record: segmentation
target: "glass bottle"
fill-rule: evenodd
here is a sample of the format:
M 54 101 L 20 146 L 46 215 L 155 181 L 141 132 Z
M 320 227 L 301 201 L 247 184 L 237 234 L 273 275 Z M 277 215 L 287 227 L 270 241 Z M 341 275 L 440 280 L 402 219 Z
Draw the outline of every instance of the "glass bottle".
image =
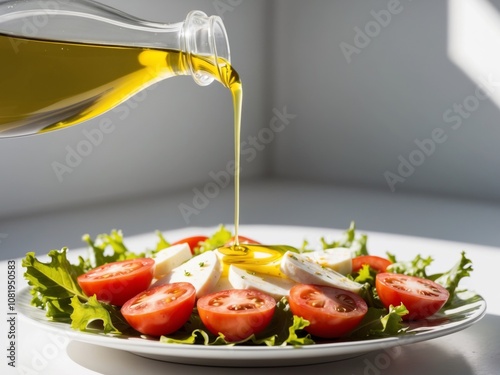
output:
M 145 88 L 164 79 L 180 75 L 191 75 L 197 84 L 204 86 L 216 80 L 229 88 L 231 79 L 230 52 L 226 31 L 220 17 L 207 15 L 200 11 L 193 11 L 188 14 L 185 21 L 171 24 L 144 21 L 110 7 L 88 0 L 9 0 L 0 3 L 0 138 L 42 133 L 71 126 L 97 116 L 113 108 Z

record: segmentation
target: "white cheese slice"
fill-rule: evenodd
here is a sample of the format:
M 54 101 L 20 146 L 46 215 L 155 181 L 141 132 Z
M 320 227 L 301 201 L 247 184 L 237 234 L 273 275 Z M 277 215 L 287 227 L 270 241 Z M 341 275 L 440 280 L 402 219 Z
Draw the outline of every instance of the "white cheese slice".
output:
M 283 296 L 287 296 L 291 288 L 295 283 L 294 281 L 287 279 L 249 273 L 249 272 L 234 265 L 230 265 L 228 275 L 228 279 L 233 288 L 238 289 L 251 289 L 260 291 L 269 295 L 279 301 Z
M 320 266 L 329 268 L 334 270 L 344 275 L 350 274 L 352 271 L 352 259 L 351 250 L 347 248 L 342 248 L 338 247 L 340 248 L 327 249 L 323 251 L 316 251 L 304 254 L 314 262 L 320 265 Z
M 196 294 L 198 298 L 212 292 L 215 288 L 220 278 L 222 270 L 219 259 L 213 251 L 208 251 L 192 258 L 176 268 L 156 282 L 153 286 L 177 282 L 187 282 L 192 284 L 196 290 Z
M 164 276 L 169 273 L 175 268 L 192 258 L 192 254 L 189 245 L 185 243 L 181 243 L 183 244 L 174 245 L 160 251 L 155 255 L 154 259 L 155 263 L 154 272 L 154 277 L 158 279 Z
M 291 252 L 287 252 L 283 257 L 281 263 L 281 271 L 291 279 L 299 283 L 331 286 L 357 293 L 359 292 L 363 285 L 358 283 L 331 269 L 322 266 L 312 261 L 305 255 Z
M 214 287 L 212 292 L 216 292 L 225 290 L 234 289 L 234 288 L 229 281 L 227 277 L 226 277 L 222 274 L 218 281 Z

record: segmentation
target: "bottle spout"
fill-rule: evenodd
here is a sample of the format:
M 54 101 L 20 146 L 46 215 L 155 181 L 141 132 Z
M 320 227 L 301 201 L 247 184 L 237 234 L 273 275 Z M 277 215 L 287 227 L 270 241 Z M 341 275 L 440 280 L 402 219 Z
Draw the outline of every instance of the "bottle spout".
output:
M 191 11 L 188 15 L 185 21 L 183 30 L 184 36 L 183 40 L 185 45 L 182 49 L 188 54 L 188 63 L 193 78 L 198 85 L 205 86 L 211 84 L 214 80 L 214 76 L 194 64 L 191 56 L 203 57 L 210 61 L 218 70 L 217 76 L 222 76 L 221 65 L 230 63 L 230 49 L 226 30 L 221 18 L 218 16 L 207 16 L 203 11 Z

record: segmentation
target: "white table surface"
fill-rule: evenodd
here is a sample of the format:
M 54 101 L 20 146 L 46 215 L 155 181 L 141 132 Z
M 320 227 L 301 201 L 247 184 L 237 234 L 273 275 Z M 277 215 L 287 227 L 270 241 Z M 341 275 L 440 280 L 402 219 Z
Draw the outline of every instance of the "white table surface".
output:
M 479 292 L 488 302 L 488 312 L 481 321 L 462 331 L 451 335 L 403 347 L 386 362 L 387 354 L 379 350 L 339 362 L 287 368 L 289 374 L 302 374 L 311 371 L 328 374 L 406 374 L 496 374 L 500 365 L 500 303 L 495 278 L 500 260 L 498 224 L 500 216 L 500 207 L 495 205 L 444 199 L 432 199 L 419 196 L 394 196 L 383 193 L 301 184 L 284 184 L 273 182 L 252 184 L 243 189 L 242 204 L 242 225 L 258 223 L 326 227 L 344 230 L 351 220 L 355 220 L 361 232 L 381 232 L 426 237 L 425 245 L 438 256 L 440 249 L 464 249 L 474 262 L 473 276 L 467 280 L 467 286 Z M 8 346 L 7 331 L 7 260 L 16 258 L 18 288 L 24 282 L 19 259 L 29 250 L 45 253 L 52 248 L 66 246 L 81 247 L 80 236 L 87 231 L 93 235 L 115 228 L 123 229 L 126 236 L 186 226 L 214 226 L 222 222 L 232 222 L 232 192 L 228 191 L 213 199 L 209 207 L 187 225 L 178 218 L 177 204 L 191 198 L 189 193 L 166 197 L 154 197 L 146 200 L 89 207 L 68 211 L 0 221 L 0 231 L 3 235 L 0 248 L 3 259 L 0 263 L 0 289 L 5 301 L 1 311 L 0 336 L 4 355 L 0 356 L 0 374 L 107 374 L 212 374 L 257 373 L 263 369 L 189 366 L 145 359 L 129 353 L 82 343 L 48 333 L 19 316 L 16 328 L 16 370 L 8 367 L 5 353 Z M 400 240 L 407 244 L 409 239 L 403 235 Z M 53 247 L 58 240 L 65 243 Z

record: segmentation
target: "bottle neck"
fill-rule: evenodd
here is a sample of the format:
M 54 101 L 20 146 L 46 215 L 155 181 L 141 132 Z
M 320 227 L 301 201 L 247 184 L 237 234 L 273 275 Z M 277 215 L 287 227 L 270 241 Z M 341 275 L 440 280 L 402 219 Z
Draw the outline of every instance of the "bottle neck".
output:
M 230 63 L 230 50 L 226 31 L 221 18 L 217 16 L 208 16 L 204 13 L 200 11 L 192 11 L 188 15 L 183 25 L 181 43 L 181 49 L 187 53 L 188 57 L 188 64 L 190 68 L 190 72 L 195 82 L 202 86 L 212 83 L 214 79 L 214 75 L 206 71 L 203 66 L 195 62 L 195 58 L 202 58 L 218 69 L 217 76 L 222 77 L 221 64 Z

